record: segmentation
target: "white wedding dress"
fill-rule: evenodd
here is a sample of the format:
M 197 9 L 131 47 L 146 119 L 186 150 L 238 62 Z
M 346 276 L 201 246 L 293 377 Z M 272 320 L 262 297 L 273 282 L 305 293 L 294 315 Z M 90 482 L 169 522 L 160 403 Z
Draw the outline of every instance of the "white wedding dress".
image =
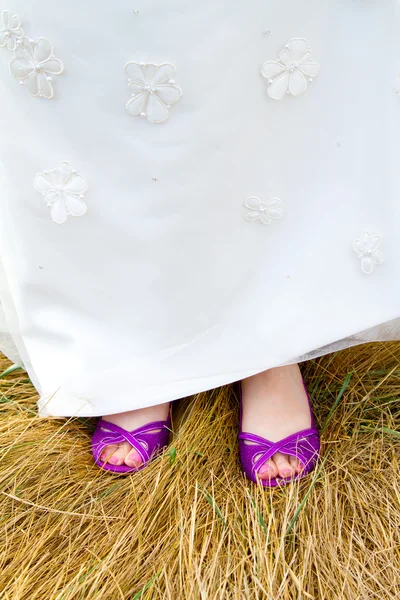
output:
M 184 0 L 103 1 L 0 0 L 0 281 L 2 349 L 14 361 L 23 364 L 40 395 L 40 416 L 97 416 L 153 405 L 219 386 L 276 366 L 296 362 L 371 340 L 400 339 L 400 27 L 399 0 L 206 0 L 197 3 Z

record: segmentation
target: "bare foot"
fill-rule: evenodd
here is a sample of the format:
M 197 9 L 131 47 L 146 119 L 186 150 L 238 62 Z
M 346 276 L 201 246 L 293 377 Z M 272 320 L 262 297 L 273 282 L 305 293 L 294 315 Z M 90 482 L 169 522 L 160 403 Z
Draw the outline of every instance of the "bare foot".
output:
M 242 429 L 275 442 L 301 430 L 311 427 L 311 419 L 307 396 L 303 385 L 301 373 L 298 364 L 270 369 L 242 381 L 242 402 L 243 414 Z M 279 477 L 285 478 L 293 476 L 302 470 L 302 463 L 292 456 L 278 452 L 265 462 L 259 470 L 259 475 L 264 479 Z
M 169 403 L 165 403 L 158 405 L 132 411 L 104 416 L 103 420 L 117 425 L 128 431 L 132 431 L 137 428 L 153 421 L 168 420 Z M 100 456 L 100 460 L 115 465 L 125 465 L 135 468 L 141 466 L 142 460 L 139 454 L 128 442 L 125 441 L 117 445 L 110 445 L 106 446 Z

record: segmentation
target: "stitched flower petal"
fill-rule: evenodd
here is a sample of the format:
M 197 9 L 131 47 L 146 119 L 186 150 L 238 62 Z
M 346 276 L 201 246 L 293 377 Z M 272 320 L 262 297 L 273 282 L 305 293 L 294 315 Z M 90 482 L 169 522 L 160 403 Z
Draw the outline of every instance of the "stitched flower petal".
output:
M 53 190 L 46 191 L 44 194 L 44 196 L 47 202 L 52 205 L 54 202 L 60 198 L 60 192 L 57 190 L 51 189 Z
M 12 36 L 9 36 L 7 40 L 7 49 L 13 52 L 15 49 L 17 45 L 16 42 L 16 38 Z
M 244 204 L 247 208 L 252 209 L 258 211 L 260 207 L 261 203 L 259 199 L 255 197 L 249 197 L 244 203 Z
M 312 53 L 310 48 L 308 48 L 301 57 L 301 58 L 296 61 L 298 66 L 300 66 L 305 63 L 310 62 L 312 62 L 311 57 Z
M 32 65 L 25 61 L 21 59 L 16 58 L 11 61 L 9 68 L 11 75 L 20 80 L 24 79 L 30 75 L 33 71 Z
M 149 94 L 147 109 L 147 118 L 150 122 L 155 123 L 161 123 L 165 121 L 168 117 L 169 112 L 166 106 L 159 97 L 157 93 Z
M 284 65 L 276 61 L 268 61 L 263 64 L 261 72 L 262 72 L 262 75 L 268 79 L 274 78 L 280 74 L 284 71 Z
M 56 75 L 60 74 L 63 72 L 64 66 L 63 64 L 59 59 L 55 58 L 51 58 L 51 59 L 44 61 L 40 64 L 40 68 L 47 73 L 50 73 Z
M 145 81 L 144 74 L 142 66 L 135 62 L 131 61 L 132 62 L 128 62 L 125 66 L 124 69 L 128 77 L 132 79 L 134 81 L 144 84 Z
M 287 67 L 291 65 L 294 61 L 294 59 L 291 53 L 289 48 L 284 48 L 279 54 L 279 60 L 283 65 Z
M 8 40 L 8 39 L 5 34 L 5 31 L 0 31 L 0 47 L 3 47 L 7 44 Z
M 315 63 L 317 62 L 310 61 L 310 62 L 303 63 L 297 68 L 306 76 L 311 77 L 315 77 L 319 74 L 320 68 L 319 64 Z
M 9 27 L 12 31 L 13 35 L 17 35 L 14 32 L 20 28 L 20 20 L 18 16 L 17 15 L 13 15 L 11 18 L 10 22 Z
M 260 218 L 263 224 L 268 225 L 272 222 L 269 213 L 265 212 L 260 214 Z
M 64 201 L 61 197 L 59 200 L 55 202 L 51 209 L 51 216 L 54 222 L 58 224 L 61 224 L 65 222 L 68 214 L 66 208 Z
M 363 246 L 361 240 L 358 239 L 353 242 L 353 248 L 356 253 L 360 256 L 362 256 L 364 251 Z
M 159 67 L 155 73 L 154 73 L 152 81 L 154 85 L 159 85 L 167 82 L 174 77 L 175 71 L 173 66 L 169 64 L 163 64 L 159 66 Z
M 294 38 L 289 41 L 288 45 L 292 56 L 294 61 L 300 61 L 303 56 L 309 49 L 308 43 L 306 39 L 300 38 Z
M 46 77 L 45 73 L 39 72 L 37 80 L 38 80 L 39 94 L 43 96 L 44 97 L 49 99 L 53 97 L 53 89 L 51 84 Z
M 12 30 L 12 35 L 8 36 L 7 43 L 7 47 L 10 51 L 14 51 L 16 49 L 17 45 L 17 40 L 18 40 L 22 39 L 23 35 L 24 35 L 23 30 L 19 28 L 19 29 Z
M 147 97 L 148 95 L 145 91 L 135 95 L 128 101 L 126 105 L 126 109 L 130 114 L 135 116 L 139 115 L 143 112 L 146 112 L 145 108 L 146 108 Z
M 156 89 L 157 89 L 157 93 L 165 105 L 169 106 L 175 103 L 181 98 L 182 92 L 177 86 L 171 85 L 158 85 Z
M 377 249 L 380 243 L 380 237 L 378 236 L 373 236 L 372 238 L 371 247 L 371 251 Z
M 131 90 L 132 94 L 136 95 L 141 93 L 145 91 L 144 88 L 144 83 L 136 82 L 131 82 L 127 85 L 129 85 L 129 89 Z
M 267 205 L 268 209 L 279 206 L 281 203 L 281 202 L 279 198 L 274 198 L 266 202 L 266 207 Z
M 144 79 L 147 85 L 148 84 L 153 84 L 154 82 L 154 78 L 159 68 L 159 66 L 153 63 L 146 63 L 143 67 Z
M 37 96 L 39 93 L 39 89 L 38 74 L 36 71 L 32 71 L 29 75 L 25 80 L 25 85 L 28 90 L 33 96 Z
M 40 63 L 49 59 L 52 55 L 53 51 L 53 47 L 51 43 L 47 39 L 43 38 L 39 38 L 35 45 L 34 55 L 37 62 Z
M 381 264 L 384 262 L 384 258 L 383 253 L 378 250 L 373 250 L 371 255 L 372 257 L 372 258 L 376 264 Z
M 272 218 L 277 219 L 282 217 L 283 216 L 283 212 L 282 209 L 278 208 L 270 208 L 272 209 L 268 209 L 268 215 Z
M 374 262 L 371 257 L 366 256 L 368 257 L 363 257 L 361 263 L 361 268 L 364 273 L 369 274 L 373 271 L 374 266 Z
M 364 231 L 362 238 L 362 242 L 364 249 L 368 251 L 372 250 L 373 244 L 372 236 L 371 235 L 368 231 Z
M 246 214 L 245 217 L 248 221 L 254 221 L 260 219 L 261 213 L 258 211 L 253 211 Z
M 70 215 L 75 216 L 81 216 L 86 213 L 87 207 L 85 203 L 80 199 L 73 195 L 64 192 L 63 195 L 67 211 Z
M 297 69 L 290 74 L 289 83 L 289 91 L 293 96 L 297 96 L 305 92 L 308 84 L 306 79 L 302 72 Z
M 22 39 L 24 35 L 23 29 L 18 26 L 18 28 L 13 29 L 12 32 L 13 37 L 17 38 L 18 39 Z
M 283 98 L 286 93 L 288 89 L 289 83 L 289 73 L 284 71 L 281 75 L 276 78 L 273 82 L 269 84 L 268 89 L 268 94 L 271 98 L 279 100 Z
M 32 69 L 34 66 L 34 50 L 32 45 L 27 36 L 25 36 L 21 45 L 17 46 L 15 53 L 15 58 L 24 60 L 32 65 Z
M 63 189 L 66 193 L 77 194 L 83 194 L 87 191 L 88 187 L 87 183 L 85 179 L 82 175 L 76 174 L 72 174 L 69 182 L 67 182 Z
M 380 241 L 380 237 L 378 236 L 373 236 L 368 234 L 368 236 L 364 234 L 364 243 L 367 250 L 371 251 L 375 250 L 379 247 Z
M 34 183 L 34 189 L 40 193 L 44 193 L 50 190 L 53 190 L 54 187 L 52 182 L 45 175 L 40 173 L 35 176 Z
M 4 27 L 5 30 L 9 29 L 10 23 L 9 18 L 9 14 L 8 10 L 4 10 L 2 13 L 2 19 Z
M 48 178 L 52 181 L 54 185 L 60 187 L 64 187 L 72 176 L 72 170 L 70 164 L 66 161 L 62 161 L 57 167 L 56 169 L 52 171 L 48 174 Z

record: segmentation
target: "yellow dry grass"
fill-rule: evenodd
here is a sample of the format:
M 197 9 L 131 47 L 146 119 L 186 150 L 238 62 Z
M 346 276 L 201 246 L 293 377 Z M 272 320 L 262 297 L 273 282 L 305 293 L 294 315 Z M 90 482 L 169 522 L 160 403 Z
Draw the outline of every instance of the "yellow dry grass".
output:
M 238 407 L 230 386 L 178 402 L 173 411 L 175 436 L 167 452 L 139 474 L 123 477 L 102 472 L 92 464 L 89 441 L 93 420 L 58 420 L 38 419 L 35 409 L 36 394 L 24 371 L 16 371 L 0 379 L 1 484 L 0 489 L 1 548 L 0 593 L 4 600 L 137 599 L 338 599 L 360 600 L 400 598 L 400 486 L 399 469 L 400 447 L 400 343 L 382 343 L 360 346 L 301 365 L 322 433 L 322 457 L 316 472 L 298 484 L 273 491 L 263 490 L 245 479 L 241 473 L 237 453 Z M 0 363 L 1 372 L 10 365 L 3 357 Z

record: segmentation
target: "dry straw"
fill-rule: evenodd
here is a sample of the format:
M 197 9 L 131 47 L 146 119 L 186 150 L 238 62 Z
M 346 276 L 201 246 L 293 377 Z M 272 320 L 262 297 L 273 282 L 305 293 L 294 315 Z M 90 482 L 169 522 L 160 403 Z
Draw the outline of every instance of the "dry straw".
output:
M 93 421 L 84 419 L 62 420 L 38 419 L 35 409 L 36 394 L 25 372 L 18 369 L 0 377 L 1 486 L 0 491 L 1 546 L 0 597 L 6 600 L 149 599 L 262 599 L 273 600 L 340 599 L 359 600 L 400 598 L 400 487 L 399 468 L 400 446 L 400 343 L 368 344 L 301 365 L 322 432 L 323 454 L 315 473 L 298 484 L 268 492 L 245 480 L 240 470 L 237 451 L 238 405 L 230 386 L 175 403 L 173 414 L 175 437 L 165 454 L 140 473 L 123 478 L 103 472 L 93 465 L 89 445 Z M 10 365 L 4 357 L 0 362 L 1 373 Z M 129 373 L 126 379 L 129 394 Z

